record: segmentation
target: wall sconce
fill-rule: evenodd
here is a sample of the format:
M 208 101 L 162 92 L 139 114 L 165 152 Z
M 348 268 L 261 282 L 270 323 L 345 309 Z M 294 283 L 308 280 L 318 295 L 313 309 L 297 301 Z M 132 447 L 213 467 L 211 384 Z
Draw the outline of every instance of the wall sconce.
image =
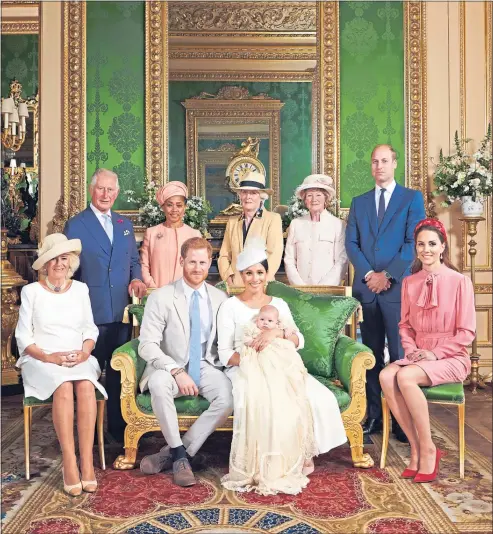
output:
M 26 101 L 21 98 L 22 86 L 17 80 L 13 80 L 10 85 L 10 94 L 8 98 L 2 98 L 1 106 L 2 122 L 2 127 L 1 140 L 3 145 L 14 152 L 18 151 L 24 142 L 26 134 L 26 120 L 29 116 L 28 107 Z

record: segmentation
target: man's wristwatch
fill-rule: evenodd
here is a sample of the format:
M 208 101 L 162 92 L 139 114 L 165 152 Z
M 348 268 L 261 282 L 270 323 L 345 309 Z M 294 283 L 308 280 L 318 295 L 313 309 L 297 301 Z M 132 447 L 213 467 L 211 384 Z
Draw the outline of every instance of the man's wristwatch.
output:
M 388 280 L 391 280 L 392 279 L 392 275 L 386 271 L 384 270 L 383 272 L 385 276 Z

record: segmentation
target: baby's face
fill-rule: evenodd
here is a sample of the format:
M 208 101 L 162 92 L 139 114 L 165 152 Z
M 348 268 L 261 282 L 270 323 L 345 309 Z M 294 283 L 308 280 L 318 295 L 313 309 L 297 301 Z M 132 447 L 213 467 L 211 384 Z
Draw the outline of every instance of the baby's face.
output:
M 261 330 L 267 330 L 276 328 L 278 325 L 278 314 L 273 310 L 267 311 L 261 311 L 256 321 L 257 327 Z

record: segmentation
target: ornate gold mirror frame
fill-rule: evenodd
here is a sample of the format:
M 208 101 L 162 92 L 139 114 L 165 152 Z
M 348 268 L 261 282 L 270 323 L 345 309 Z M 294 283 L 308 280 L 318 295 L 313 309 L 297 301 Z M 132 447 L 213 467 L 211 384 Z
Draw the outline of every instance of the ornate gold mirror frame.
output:
M 64 119 L 63 171 L 63 193 L 57 204 L 53 221 L 53 232 L 62 231 L 66 220 L 85 209 L 87 201 L 86 188 L 86 142 L 85 138 L 86 100 L 86 2 L 74 0 L 63 4 L 64 30 L 64 50 L 63 54 L 64 88 L 63 115 Z M 168 150 L 168 27 L 167 23 L 168 11 L 167 2 L 153 1 L 145 2 L 145 88 L 146 173 L 149 179 L 159 183 L 167 182 Z M 138 210 L 122 211 L 134 219 Z
M 269 185 L 273 190 L 271 209 L 275 208 L 280 202 L 280 113 L 283 103 L 265 96 L 252 98 L 246 89 L 235 87 L 225 87 L 216 95 L 200 95 L 195 98 L 186 100 L 182 103 L 186 110 L 186 139 L 187 161 L 187 185 L 191 195 L 204 195 L 206 190 L 205 178 L 202 182 L 199 166 L 198 131 L 199 120 L 207 124 L 243 124 L 266 123 L 269 127 L 269 170 L 268 175 Z

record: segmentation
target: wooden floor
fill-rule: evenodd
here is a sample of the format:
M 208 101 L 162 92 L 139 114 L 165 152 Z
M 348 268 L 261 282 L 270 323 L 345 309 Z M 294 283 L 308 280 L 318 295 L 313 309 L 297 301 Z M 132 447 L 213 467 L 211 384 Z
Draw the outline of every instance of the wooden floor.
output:
M 466 428 L 465 432 L 466 442 L 466 449 L 473 450 L 482 454 L 491 460 L 493 455 L 492 452 L 492 443 L 493 439 L 492 424 L 493 415 L 492 408 L 492 401 L 493 397 L 491 384 L 487 384 L 486 389 L 478 389 L 476 394 L 472 394 L 466 386 Z M 430 404 L 430 413 L 439 419 L 454 433 L 458 433 L 458 424 L 457 407 L 450 405 L 447 406 L 434 404 Z

